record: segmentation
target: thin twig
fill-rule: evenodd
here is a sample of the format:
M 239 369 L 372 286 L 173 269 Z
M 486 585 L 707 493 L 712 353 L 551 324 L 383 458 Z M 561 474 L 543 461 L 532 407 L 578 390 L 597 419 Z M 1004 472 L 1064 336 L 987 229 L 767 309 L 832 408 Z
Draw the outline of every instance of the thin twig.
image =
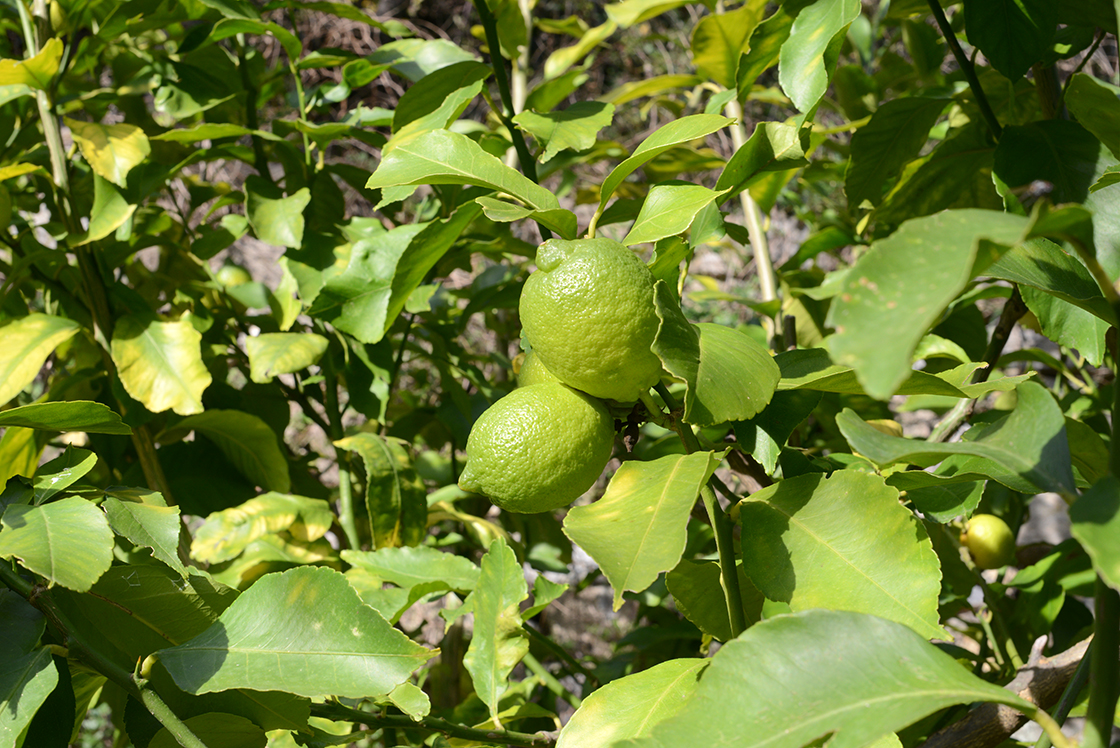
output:
M 541 746 L 547 747 L 555 745 L 556 739 L 553 733 L 540 732 L 532 734 L 498 729 L 476 729 L 431 716 L 415 721 L 404 715 L 382 715 L 350 708 L 336 703 L 312 704 L 312 715 L 329 719 L 355 722 L 383 728 L 391 728 L 406 731 L 418 731 L 441 734 L 449 738 L 457 738 L 484 743 L 532 747 Z
M 976 99 L 982 115 L 994 138 L 998 141 L 1002 133 L 1002 129 L 977 77 L 974 66 L 970 60 L 966 57 L 944 12 L 937 0 L 928 0 L 929 6 L 937 24 L 942 32 Z

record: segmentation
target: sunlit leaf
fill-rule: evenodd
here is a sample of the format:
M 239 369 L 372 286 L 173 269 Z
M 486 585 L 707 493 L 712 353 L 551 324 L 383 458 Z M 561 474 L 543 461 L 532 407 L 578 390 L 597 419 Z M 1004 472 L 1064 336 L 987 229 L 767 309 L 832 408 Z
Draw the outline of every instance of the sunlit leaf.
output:
M 859 0 L 815 0 L 801 10 L 794 20 L 788 37 L 781 47 L 779 67 L 779 77 L 782 88 L 800 112 L 807 112 L 817 105 L 827 88 L 848 26 L 859 16 L 861 8 Z
M 761 175 L 775 171 L 782 171 L 807 165 L 806 154 L 809 145 L 808 130 L 800 127 L 795 123 L 762 122 L 757 124 L 750 138 L 735 153 L 725 166 L 718 179 L 716 190 L 729 190 L 724 199 L 739 193 L 756 182 Z
M 124 387 L 130 396 L 144 404 L 148 410 L 157 413 L 170 409 L 181 416 L 203 412 L 202 393 L 210 384 L 212 379 L 201 358 L 201 334 L 187 321 L 160 321 L 154 318 L 129 315 L 118 319 L 114 328 L 111 349 L 112 358 Z
M 448 97 L 464 89 L 471 89 L 471 99 L 481 90 L 478 85 L 492 74 L 491 67 L 475 60 L 466 60 L 443 68 L 425 77 L 409 88 L 400 99 L 393 113 L 392 131 L 397 134 L 407 125 L 440 109 L 445 103 Z M 449 122 L 445 122 L 435 127 L 445 127 Z
M 1070 509 L 1071 532 L 1086 550 L 1093 562 L 1093 567 L 1104 581 L 1114 589 L 1120 590 L 1120 549 L 1116 541 L 1120 534 L 1120 478 L 1107 474 L 1088 491 L 1074 502 Z
M 474 589 L 479 580 L 480 568 L 467 558 L 426 546 L 410 547 L 393 547 L 370 551 L 343 550 L 341 556 L 347 563 L 358 566 L 385 581 L 405 588 L 436 581 L 447 583 L 447 589 L 469 592 Z
M 137 126 L 124 123 L 109 125 L 67 119 L 66 123 L 83 156 L 97 175 L 122 188 L 126 187 L 126 178 L 131 169 L 141 163 L 150 153 L 150 144 L 143 130 Z
M 260 383 L 270 382 L 275 376 L 300 371 L 318 362 L 327 348 L 329 341 L 322 336 L 312 333 L 264 333 L 258 336 L 245 338 L 245 346 L 250 362 L 250 372 L 252 381 Z
M 701 210 L 721 197 L 727 190 L 715 191 L 699 185 L 684 183 L 669 183 L 652 186 L 632 227 L 621 243 L 629 245 L 658 241 L 663 238 L 684 233 Z
M 721 580 L 721 569 L 718 561 L 696 561 L 682 559 L 678 566 L 666 575 L 666 585 L 672 595 L 678 610 L 703 632 L 722 642 L 730 641 L 733 637 L 727 604 Z M 745 620 L 749 626 L 761 620 L 762 607 L 765 601 L 763 595 L 745 573 L 741 563 L 736 566 Z
M 136 545 L 152 549 L 153 556 L 166 564 L 185 578 L 188 572 L 179 559 L 177 551 L 181 526 L 179 508 L 126 501 L 107 496 L 103 504 L 110 526 L 114 531 Z
M 690 0 L 621 0 L 623 1 L 606 5 L 604 9 L 607 14 L 619 27 L 626 28 L 650 19 L 681 6 L 688 5 Z
M 568 210 L 562 209 L 542 211 L 528 209 L 516 204 L 493 198 L 485 197 L 480 197 L 475 200 L 482 207 L 486 217 L 495 222 L 506 223 L 532 219 L 560 235 L 564 239 L 575 239 L 577 231 L 577 223 L 575 214 Z
M 69 497 L 39 506 L 14 504 L 7 507 L 2 518 L 3 528 L 0 532 L 0 558 L 18 558 L 26 568 L 46 579 L 51 586 L 57 584 L 81 592 L 88 591 L 93 584 L 109 567 L 113 557 L 113 535 L 105 516 L 96 506 L 82 498 Z
M 17 745 L 22 734 L 40 708 L 57 685 L 58 675 L 49 649 L 43 647 L 25 652 L 19 652 L 7 646 L 0 655 L 0 702 L 5 705 L 0 711 L 0 745 Z
M 704 16 L 694 27 L 690 43 L 694 65 L 699 73 L 714 81 L 726 89 L 735 89 L 740 58 L 749 48 L 748 42 L 752 33 L 761 20 L 766 6 L 765 1 L 751 0 L 740 7 L 725 13 L 715 13 Z
M 67 238 L 71 246 L 81 246 L 107 237 L 130 219 L 138 206 L 129 203 L 119 187 L 95 173 L 93 178 L 94 186 L 94 200 L 89 218 L 88 230 Z
M 33 382 L 38 375 L 45 361 L 58 345 L 72 337 L 80 327 L 77 323 L 62 317 L 34 313 L 24 317 L 18 318 L 0 327 L 0 405 L 6 404 Z
M 1091 76 L 1084 73 L 1078 73 L 1069 79 L 1065 93 L 1065 103 L 1077 120 L 1111 150 L 1114 155 L 1120 158 L 1120 100 L 1115 92 Z
M 62 454 L 36 469 L 32 484 L 35 504 L 42 504 L 71 486 L 91 471 L 99 460 L 96 454 L 88 450 L 67 446 Z
M 258 239 L 266 243 L 278 246 L 297 248 L 301 245 L 304 231 L 304 219 L 302 213 L 311 200 L 310 189 L 303 188 L 286 197 L 274 184 L 258 176 L 250 176 L 245 182 L 245 205 L 246 215 Z
M 571 508 L 564 520 L 564 532 L 599 564 L 614 590 L 614 610 L 620 609 L 624 591 L 641 592 L 654 582 L 659 574 L 676 567 L 685 549 L 688 517 L 701 489 L 718 465 L 722 455 L 709 452 L 698 452 L 691 455 L 671 455 L 647 462 L 625 462 L 613 476 L 603 497 L 591 505 Z
M 0 59 L 0 86 L 21 85 L 40 90 L 48 91 L 51 81 L 59 69 L 64 47 L 61 39 L 55 37 L 49 39 L 37 54 L 27 60 Z
M 523 111 L 512 119 L 519 127 L 530 134 L 545 147 L 538 158 L 540 163 L 546 162 L 563 150 L 585 151 L 595 145 L 597 133 L 610 124 L 614 113 L 614 105 L 601 102 L 578 102 L 565 109 L 541 114 L 531 111 Z
M 366 504 L 375 548 L 418 544 L 427 528 L 426 490 L 414 467 L 405 442 L 371 433 L 360 433 L 334 442 L 335 447 L 357 453 L 362 458 L 367 476 Z
M 582 59 L 596 47 L 607 39 L 617 30 L 618 26 L 614 21 L 609 18 L 606 22 L 585 32 L 575 44 L 560 48 L 549 55 L 544 64 L 543 71 L 546 80 L 553 79 L 561 75 Z
M 190 554 L 196 559 L 208 563 L 217 563 L 236 557 L 252 542 L 267 534 L 290 529 L 298 522 L 301 529 L 292 533 L 306 540 L 320 539 L 335 519 L 329 505 L 323 500 L 270 492 L 256 497 L 240 505 L 211 514 L 194 535 Z
M 90 401 L 68 401 L 39 403 L 10 409 L 0 413 L 0 427 L 9 427 L 13 426 L 62 432 L 75 431 L 110 434 L 126 435 L 131 433 L 131 429 L 121 421 L 120 416 L 104 404 Z

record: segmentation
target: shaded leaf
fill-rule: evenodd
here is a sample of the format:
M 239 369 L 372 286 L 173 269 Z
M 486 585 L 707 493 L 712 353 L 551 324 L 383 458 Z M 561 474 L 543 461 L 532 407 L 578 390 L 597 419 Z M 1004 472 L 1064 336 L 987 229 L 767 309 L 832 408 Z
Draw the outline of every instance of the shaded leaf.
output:
M 426 76 L 410 87 L 401 97 L 393 113 L 392 129 L 394 133 L 400 132 L 405 125 L 428 115 L 442 107 L 448 97 L 456 92 L 466 88 L 476 89 L 473 84 L 479 83 L 489 77 L 492 72 L 490 66 L 472 59 L 458 62 L 440 69 Z
M 18 558 L 27 569 L 45 578 L 51 586 L 56 584 L 82 592 L 88 591 L 93 584 L 110 566 L 113 556 L 113 535 L 103 513 L 95 506 L 82 498 L 70 497 L 39 506 L 17 504 L 9 505 L 3 513 L 0 535 L 0 558 Z
M 360 433 L 334 442 L 337 448 L 355 452 L 362 458 L 367 477 L 366 503 L 375 548 L 418 544 L 427 528 L 426 490 L 413 465 L 408 450 L 408 443 L 401 440 L 370 433 Z
M 111 355 L 126 392 L 155 414 L 170 409 L 181 416 L 203 412 L 202 393 L 211 383 L 211 377 L 201 359 L 201 334 L 187 321 L 160 321 L 154 318 L 130 315 L 117 319 L 111 343 Z
M 930 130 L 950 101 L 946 99 L 921 97 L 897 98 L 884 103 L 876 110 L 867 124 L 857 130 L 852 136 L 850 163 L 845 174 L 845 191 L 850 208 L 857 209 L 865 199 L 876 205 L 881 201 L 883 188 L 888 180 L 896 176 L 903 165 L 916 156 L 929 137 Z
M 780 370 L 767 350 L 748 336 L 735 330 L 712 323 L 702 323 L 694 326 L 699 334 L 700 358 L 694 388 L 690 387 L 685 398 L 685 420 L 692 424 L 703 426 L 747 419 L 759 413 L 770 401 L 780 377 Z
M 353 698 L 368 698 L 387 694 L 407 679 L 414 670 L 437 653 L 412 642 L 361 601 L 342 574 L 324 567 L 302 567 L 262 577 L 233 603 L 209 629 L 184 644 L 158 652 L 159 659 L 179 686 L 190 693 L 204 693 L 232 688 L 276 689 L 311 697 L 329 694 Z
M 531 219 L 555 232 L 565 239 L 575 239 L 577 231 L 577 222 L 575 214 L 565 209 L 548 210 L 544 211 L 528 209 L 516 204 L 488 197 L 480 197 L 475 200 L 482 207 L 485 214 L 491 221 L 506 223 Z
M 67 401 L 39 403 L 10 409 L 0 413 L 0 427 L 20 427 L 62 432 L 79 431 L 94 433 L 125 435 L 132 433 L 130 428 L 122 422 L 120 416 L 104 404 L 90 401 Z
M 246 216 L 257 238 L 268 244 L 292 248 L 300 248 L 304 232 L 303 212 L 311 200 L 310 190 L 304 187 L 286 198 L 277 186 L 261 177 L 253 175 L 247 178 L 244 187 Z
M 652 186 L 637 217 L 622 243 L 628 246 L 648 242 L 652 243 L 666 237 L 682 234 L 688 229 L 699 212 L 722 196 L 727 190 L 715 191 L 699 185 L 674 182 Z
M 673 597 L 678 610 L 704 633 L 721 642 L 726 642 L 733 638 L 726 600 L 721 582 L 721 570 L 718 561 L 694 561 L 684 558 L 666 577 L 666 585 Z M 747 575 L 741 563 L 736 566 L 744 613 L 744 619 L 749 626 L 761 620 L 764 597 Z
M 0 703 L 5 705 L 0 711 L 0 744 L 15 746 L 26 728 L 58 683 L 58 672 L 52 660 L 51 651 L 44 647 L 30 651 L 17 653 L 6 647 L 0 658 Z
M 276 434 L 268 424 L 258 416 L 243 411 L 214 409 L 183 419 L 157 437 L 162 442 L 167 443 L 177 440 L 192 430 L 203 435 L 215 444 L 235 467 L 248 479 L 265 490 L 285 493 L 290 490 L 290 481 L 288 463 Z
M 251 499 L 240 505 L 211 514 L 194 535 L 191 550 L 192 558 L 211 564 L 231 559 L 242 553 L 250 543 L 268 534 L 291 529 L 293 535 L 311 541 L 322 537 L 334 521 L 334 516 L 328 503 L 323 500 L 270 492 Z
M 266 734 L 259 726 L 243 716 L 226 713 L 208 713 L 187 718 L 183 721 L 194 735 L 208 748 L 264 748 L 268 741 Z M 152 739 L 147 748 L 179 748 L 180 742 L 164 727 Z
M 698 452 L 691 455 L 671 455 L 647 462 L 625 462 L 613 476 L 602 498 L 590 506 L 573 507 L 564 519 L 564 533 L 599 563 L 614 590 L 614 610 L 620 609 L 624 591 L 641 592 L 654 582 L 659 574 L 677 566 L 685 549 L 688 517 L 701 489 L 718 465 L 722 455 L 709 452 Z
M 1012 82 L 1016 81 L 1049 52 L 1055 35 L 1058 14 L 1057 6 L 1047 0 L 1004 0 L 997 2 L 964 2 L 964 18 L 969 41 L 981 50 L 992 66 Z
M 123 123 L 110 125 L 79 121 L 63 118 L 83 156 L 97 175 L 121 188 L 126 187 L 126 178 L 131 169 L 140 164 L 150 153 L 150 144 L 143 130 L 137 126 Z
M 0 327 L 0 405 L 6 404 L 33 382 L 48 357 L 58 345 L 72 337 L 79 329 L 79 324 L 63 317 L 34 313 L 25 317 L 17 318 Z
M 312 333 L 266 333 L 253 337 L 247 337 L 245 341 L 246 352 L 249 357 L 251 380 L 258 383 L 269 383 L 275 376 L 300 371 L 318 362 L 326 350 L 329 342 L 325 337 Z
M 704 16 L 693 29 L 690 44 L 694 65 L 699 73 L 716 82 L 725 89 L 735 89 L 740 58 L 749 49 L 748 42 L 753 31 L 762 19 L 766 3 L 753 0 L 736 9 L 723 13 L 714 13 Z
M 815 0 L 800 11 L 793 21 L 788 37 L 782 45 L 779 61 L 779 78 L 782 89 L 801 112 L 807 112 L 816 106 L 828 87 L 831 71 L 836 65 L 840 46 L 849 25 L 859 16 L 861 8 L 859 0 Z
M 1000 257 L 984 271 L 983 275 L 1004 280 L 1038 289 L 1090 312 L 1106 323 L 1110 323 L 1115 319 L 1111 307 L 1101 292 L 1100 287 L 1083 264 L 1049 239 L 1037 237 L 1018 244 Z
M 33 503 L 42 504 L 71 486 L 91 471 L 99 460 L 96 454 L 88 450 L 67 446 L 62 454 L 38 468 L 35 472 L 32 484 L 34 494 Z
M 767 474 L 773 474 L 780 452 L 797 426 L 804 421 L 819 404 L 823 396 L 818 392 L 789 390 L 775 392 L 769 404 L 752 418 L 734 424 L 736 439 L 741 448 L 753 456 L 763 467 Z
M 538 158 L 542 165 L 563 150 L 583 151 L 595 146 L 598 132 L 611 123 L 615 105 L 596 101 L 574 103 L 564 110 L 545 113 L 523 111 L 512 119 L 521 128 L 546 147 Z
M 1120 549 L 1116 541 L 1120 534 L 1120 478 L 1107 474 L 1088 491 L 1074 502 L 1070 508 L 1071 532 L 1088 553 L 1098 574 L 1113 589 L 1120 590 Z
M 179 508 L 168 507 L 121 500 L 113 497 L 107 497 L 103 504 L 110 526 L 114 531 L 136 545 L 152 549 L 152 555 L 186 578 L 188 572 L 179 559 L 178 554 L 179 535 L 181 526 Z
M 1116 156 L 1120 159 L 1120 100 L 1114 90 L 1107 87 L 1091 76 L 1083 73 L 1077 73 L 1068 81 L 1064 100 L 1070 111 L 1081 125 L 1095 136 Z

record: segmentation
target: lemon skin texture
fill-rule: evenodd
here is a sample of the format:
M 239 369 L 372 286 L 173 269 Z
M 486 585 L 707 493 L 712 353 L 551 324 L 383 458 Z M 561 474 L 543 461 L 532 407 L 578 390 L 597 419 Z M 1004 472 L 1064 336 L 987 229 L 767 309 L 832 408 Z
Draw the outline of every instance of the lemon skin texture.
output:
M 559 381 L 544 365 L 540 358 L 534 351 L 530 350 L 526 355 L 517 374 L 518 387 L 525 387 L 546 382 L 555 382 Z
M 547 512 L 567 505 L 591 488 L 613 453 L 614 423 L 603 404 L 558 382 L 545 382 L 516 389 L 487 409 L 474 424 L 466 446 L 467 462 L 458 484 L 464 490 L 485 495 L 497 506 L 510 512 L 525 513 Z
M 977 567 L 981 569 L 994 569 L 1002 567 L 1014 561 L 1016 544 L 1010 528 L 1001 518 L 987 514 L 976 514 L 969 520 L 961 537 L 961 542 L 967 546 Z
M 654 278 L 640 258 L 623 245 L 612 240 L 599 238 L 578 240 L 550 240 L 539 246 L 537 258 L 538 270 L 530 275 L 523 290 L 519 306 L 524 336 L 547 370 L 563 382 L 595 397 L 630 403 L 659 381 L 662 365 L 651 349 L 660 323 L 654 307 Z

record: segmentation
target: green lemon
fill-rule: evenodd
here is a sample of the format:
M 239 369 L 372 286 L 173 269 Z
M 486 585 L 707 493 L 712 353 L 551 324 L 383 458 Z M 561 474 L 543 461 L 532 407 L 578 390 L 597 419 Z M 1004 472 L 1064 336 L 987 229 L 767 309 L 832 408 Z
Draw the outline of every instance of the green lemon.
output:
M 485 495 L 496 505 L 511 512 L 534 513 L 549 511 L 569 504 L 589 489 L 602 472 L 612 454 L 614 435 L 613 420 L 601 402 L 557 382 L 543 382 L 514 390 L 485 411 L 474 424 L 466 445 L 467 463 L 458 484 L 464 490 Z
M 215 280 L 221 285 L 227 288 L 230 288 L 250 282 L 252 278 L 248 271 L 242 266 L 232 263 L 227 263 L 218 270 L 215 275 Z
M 1016 545 L 1014 536 L 1006 523 L 999 517 L 987 514 L 977 514 L 969 520 L 960 538 L 962 543 L 967 546 L 977 567 L 981 569 L 993 569 L 1002 567 L 1014 561 Z
M 521 362 L 517 375 L 518 386 L 525 387 L 538 383 L 559 381 L 544 365 L 540 358 L 533 350 L 526 352 Z
M 662 365 L 651 349 L 660 324 L 653 302 L 655 280 L 643 262 L 625 246 L 612 240 L 600 238 L 569 241 L 551 239 L 540 246 L 537 256 L 538 270 L 530 275 L 521 294 L 520 312 L 524 336 L 547 369 L 562 382 L 599 398 L 630 402 L 659 381 Z

